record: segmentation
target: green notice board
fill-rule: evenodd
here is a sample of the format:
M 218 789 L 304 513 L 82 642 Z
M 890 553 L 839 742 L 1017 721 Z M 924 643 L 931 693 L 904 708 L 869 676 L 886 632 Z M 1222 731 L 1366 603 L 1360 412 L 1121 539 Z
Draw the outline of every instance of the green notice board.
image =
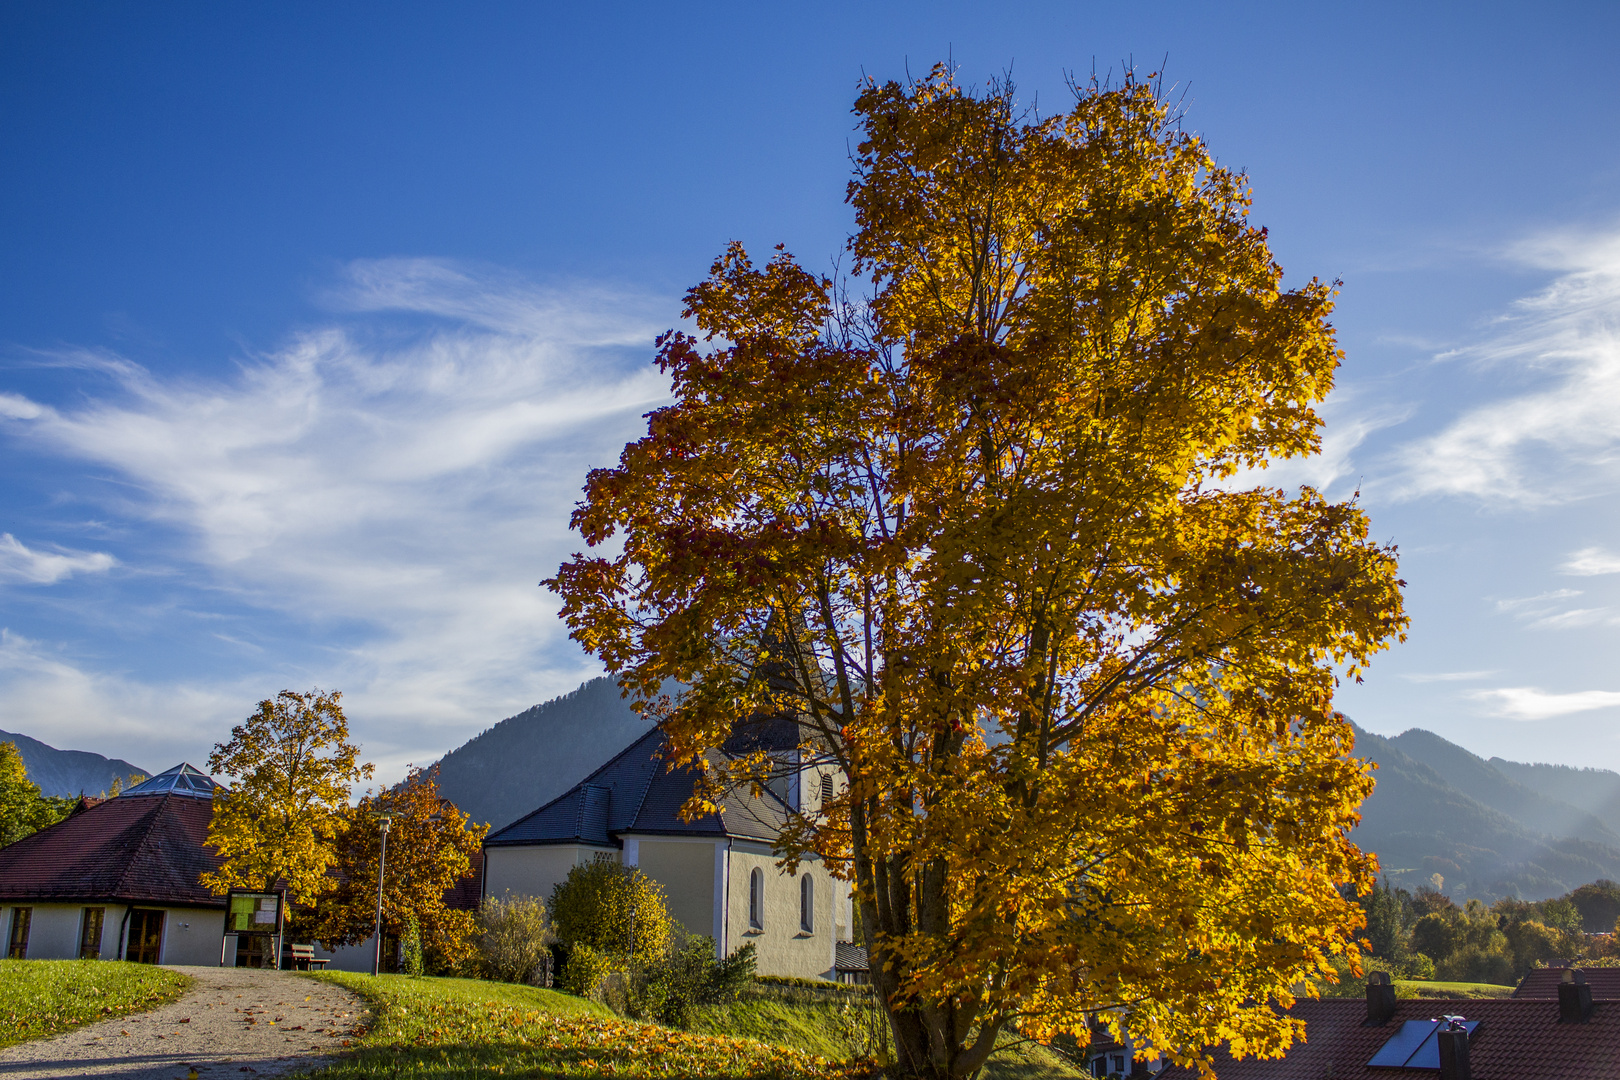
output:
M 276 934 L 280 927 L 280 916 L 281 896 L 275 893 L 233 892 L 229 894 L 225 933 L 230 934 Z

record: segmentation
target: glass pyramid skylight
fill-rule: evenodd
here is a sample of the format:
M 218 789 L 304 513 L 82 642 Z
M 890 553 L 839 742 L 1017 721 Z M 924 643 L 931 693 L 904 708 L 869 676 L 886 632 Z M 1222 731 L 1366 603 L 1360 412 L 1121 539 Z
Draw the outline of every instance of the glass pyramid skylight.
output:
M 152 795 L 175 794 L 212 799 L 215 789 L 220 786 L 206 774 L 187 763 L 182 763 L 121 792 L 119 797 Z

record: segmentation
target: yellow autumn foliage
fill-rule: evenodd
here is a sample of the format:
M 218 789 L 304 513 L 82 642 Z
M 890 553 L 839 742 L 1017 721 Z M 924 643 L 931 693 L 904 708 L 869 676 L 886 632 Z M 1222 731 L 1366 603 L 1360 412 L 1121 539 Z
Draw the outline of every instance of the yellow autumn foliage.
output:
M 590 547 L 551 579 L 572 632 L 666 729 L 674 757 L 709 770 L 691 809 L 716 804 L 724 786 L 770 784 L 784 755 L 722 751 L 736 722 L 773 714 L 797 720 L 802 754 L 846 776 L 830 801 L 808 800 L 780 842 L 787 859 L 814 851 L 850 880 L 905 1075 L 970 1077 L 1009 1027 L 1042 1041 L 1098 1021 L 1127 1030 L 1139 1051 L 1207 1067 L 1207 1046 L 1274 1056 L 1300 1033 L 1276 1008 L 1350 951 L 1361 915 L 1340 889 L 1366 889 L 1374 865 L 1347 838 L 1372 782 L 1332 701 L 1339 676 L 1352 677 L 1406 627 L 1394 548 L 1373 542 L 1358 505 L 1260 484 L 1268 463 L 1318 451 L 1321 402 L 1341 358 L 1330 322 L 1332 287 L 1315 280 L 1286 290 L 1263 229 L 1250 224 L 1247 183 L 1178 124 L 1149 81 L 1079 88 L 1069 111 L 1043 118 L 1020 112 L 1008 84 L 969 94 L 943 66 L 914 83 L 865 83 L 855 104 L 862 130 L 850 192 L 854 280 L 819 278 L 781 251 L 761 268 L 734 244 L 686 299 L 700 336 L 665 334 L 658 355 L 675 393 L 613 467 L 592 472 L 573 522 Z

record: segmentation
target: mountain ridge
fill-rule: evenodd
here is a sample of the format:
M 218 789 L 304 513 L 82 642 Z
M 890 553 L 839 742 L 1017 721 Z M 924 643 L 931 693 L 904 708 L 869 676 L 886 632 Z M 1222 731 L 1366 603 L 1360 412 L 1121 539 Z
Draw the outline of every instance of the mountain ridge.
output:
M 59 797 L 73 797 L 83 794 L 96 794 L 109 790 L 115 781 L 125 783 L 132 774 L 153 775 L 149 770 L 143 769 L 121 759 L 113 759 L 88 751 L 58 749 L 26 735 L 0 730 L 0 742 L 10 742 L 16 745 L 25 767 L 28 778 L 39 787 L 43 795 Z

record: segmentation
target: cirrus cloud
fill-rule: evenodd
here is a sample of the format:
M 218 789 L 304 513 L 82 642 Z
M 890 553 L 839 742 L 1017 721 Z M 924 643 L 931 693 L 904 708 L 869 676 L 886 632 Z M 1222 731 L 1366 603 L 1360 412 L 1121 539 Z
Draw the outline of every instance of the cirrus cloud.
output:
M 1620 484 L 1620 234 L 1593 237 L 1558 233 L 1516 246 L 1509 254 L 1518 261 L 1558 272 L 1544 290 L 1515 304 L 1481 343 L 1448 355 L 1510 372 L 1533 384 L 1527 391 L 1471 408 L 1434 435 L 1407 445 L 1397 453 L 1401 474 L 1394 493 L 1406 498 L 1440 495 L 1464 496 L 1505 505 L 1551 505 L 1610 491 Z
M 595 286 L 544 287 L 458 264 L 416 259 L 356 263 L 324 298 L 343 313 L 214 379 L 161 374 L 116 357 L 65 355 L 57 366 L 82 382 L 55 403 L 5 394 L 3 429 L 25 448 L 78 472 L 72 497 L 94 503 L 146 547 L 117 553 L 142 592 L 119 601 L 98 597 L 89 618 L 121 619 L 137 633 L 169 633 L 181 617 L 212 622 L 202 637 L 238 650 L 236 661 L 165 658 L 170 687 L 202 713 L 216 702 L 233 701 L 197 739 L 193 759 L 258 699 L 285 686 L 320 684 L 345 690 L 354 727 L 385 772 L 433 759 L 494 721 L 572 687 L 598 670 L 566 637 L 553 600 L 539 585 L 578 543 L 566 524 L 588 469 L 614 461 L 624 443 L 645 431 L 641 415 L 667 397 L 668 381 L 648 362 L 659 311 L 673 313 L 674 303 Z M 10 724 L 44 731 L 64 701 L 123 717 L 121 701 L 158 702 L 166 696 L 157 681 L 140 690 L 93 655 L 59 656 L 36 630 L 22 659 L 0 670 Z M 9 537 L 0 542 L 0 569 L 32 581 L 107 568 L 111 554 L 36 551 Z M 101 745 L 133 760 L 169 762 L 179 749 L 143 750 L 148 727 L 129 719 L 114 726 L 122 741 Z
M 1620 692 L 1602 691 L 1586 691 L 1551 693 L 1530 687 L 1514 687 L 1483 690 L 1470 693 L 1468 697 L 1485 705 L 1493 714 L 1515 720 L 1531 721 L 1548 719 L 1571 714 L 1620 706 Z

